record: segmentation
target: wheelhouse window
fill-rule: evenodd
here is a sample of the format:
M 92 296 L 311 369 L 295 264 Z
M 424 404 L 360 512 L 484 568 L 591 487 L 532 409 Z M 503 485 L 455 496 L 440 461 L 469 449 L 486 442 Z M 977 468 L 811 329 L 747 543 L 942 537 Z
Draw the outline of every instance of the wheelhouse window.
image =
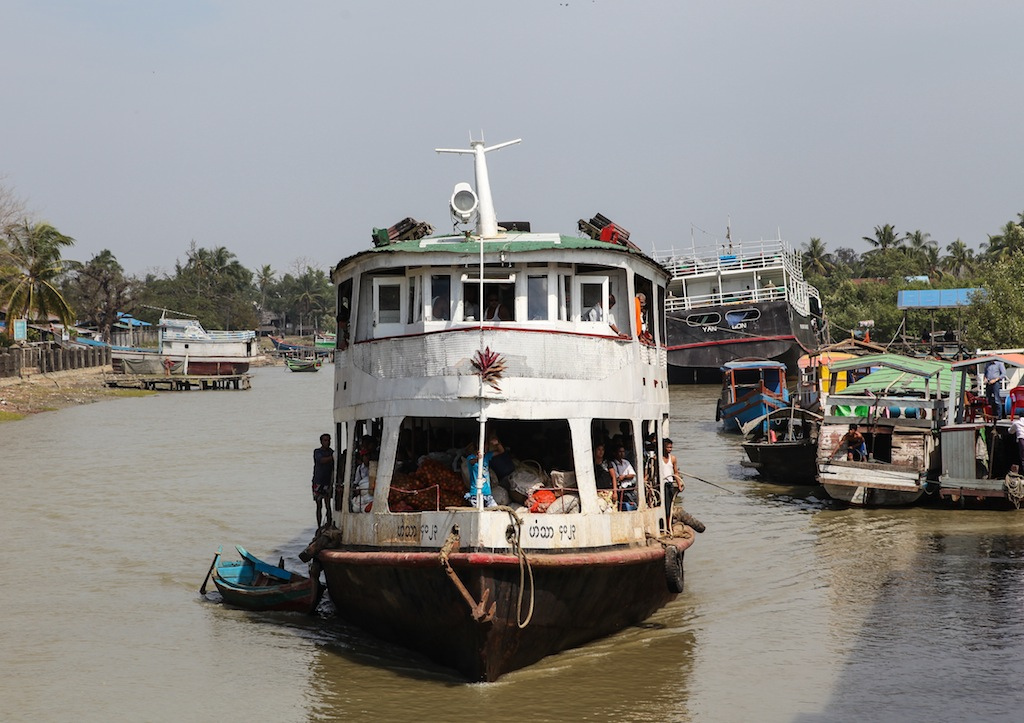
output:
M 349 278 L 339 284 L 337 290 L 337 310 L 336 321 L 337 325 L 336 344 L 336 349 L 343 350 L 348 348 L 350 337 L 350 325 L 353 290 L 353 279 Z
M 406 278 L 398 278 L 386 277 L 373 279 L 373 313 L 374 337 L 380 337 L 404 333 L 405 302 Z
M 515 320 L 515 285 L 513 281 L 503 281 L 484 279 L 484 285 L 483 320 L 488 322 L 507 321 Z M 463 310 L 463 321 L 478 321 L 477 315 L 480 304 L 480 282 L 476 280 L 464 280 L 462 286 Z
M 576 286 L 578 290 L 579 308 L 574 310 L 574 316 L 585 322 L 604 322 L 608 319 L 609 305 L 609 282 L 607 277 L 576 277 Z
M 549 303 L 549 276 L 545 275 L 529 275 L 527 279 L 527 316 L 530 321 L 546 320 L 550 318 Z
M 430 277 L 430 291 L 431 297 L 430 319 L 436 321 L 447 321 L 452 319 L 452 313 L 451 276 L 447 274 L 435 274 Z

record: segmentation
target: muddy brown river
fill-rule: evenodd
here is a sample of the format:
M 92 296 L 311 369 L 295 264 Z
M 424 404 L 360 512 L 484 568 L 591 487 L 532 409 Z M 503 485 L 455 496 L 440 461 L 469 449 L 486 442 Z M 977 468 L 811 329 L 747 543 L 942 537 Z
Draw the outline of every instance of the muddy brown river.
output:
M 101 402 L 0 425 L 1 553 L 5 575 L 0 600 L 0 692 L 4 720 L 274 721 L 347 720 L 403 721 L 606 720 L 675 721 L 1020 720 L 1024 692 L 1024 512 L 971 512 L 923 508 L 872 511 L 833 508 L 820 490 L 766 485 L 741 466 L 740 438 L 717 431 L 714 387 L 672 388 L 672 435 L 683 470 L 726 489 L 688 478 L 684 506 L 708 526 L 685 557 L 686 592 L 646 623 L 485 684 L 468 684 L 403 649 L 381 643 L 333 618 L 286 614 L 254 615 L 204 600 L 197 593 L 217 546 L 240 543 L 264 558 L 283 556 L 293 568 L 316 523 L 309 488 L 311 452 L 321 431 L 331 431 L 331 373 L 293 374 L 272 366 L 255 370 L 252 390 L 177 393 Z

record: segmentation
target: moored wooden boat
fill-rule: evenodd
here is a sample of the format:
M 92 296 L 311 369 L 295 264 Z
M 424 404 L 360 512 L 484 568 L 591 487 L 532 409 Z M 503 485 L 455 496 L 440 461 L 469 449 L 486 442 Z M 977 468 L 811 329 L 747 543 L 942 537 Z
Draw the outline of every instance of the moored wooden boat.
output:
M 285 611 L 314 612 L 322 592 L 319 583 L 318 574 L 308 577 L 262 561 L 240 546 L 235 546 L 242 560 L 226 561 L 218 558 L 213 570 L 212 579 L 224 602 L 233 606 L 258 611 Z
M 1019 386 L 1024 378 L 1024 353 L 1011 351 L 986 354 L 952 364 L 953 382 L 949 397 L 955 401 L 949 419 L 941 430 L 941 452 L 942 466 L 939 478 L 939 497 L 961 507 L 998 507 L 1018 509 L 1024 498 L 1024 489 L 1020 472 L 1024 467 L 1014 435 L 1010 428 L 1011 419 L 1001 419 L 1003 412 L 1009 412 L 1011 418 L 1020 413 L 1019 399 L 1024 388 Z M 1006 369 L 1010 389 L 1008 410 L 993 410 L 981 392 L 984 388 L 984 368 L 991 361 L 1001 361 Z M 1012 403 L 1016 397 L 1018 405 Z
M 782 423 L 780 429 L 770 428 L 767 435 L 758 430 L 742 445 L 749 461 L 742 464 L 757 470 L 761 478 L 777 484 L 792 485 L 817 485 L 817 440 L 821 417 L 813 412 L 793 406 L 765 415 Z M 760 430 L 762 420 L 757 418 L 744 425 L 742 429 L 747 434 L 753 429 Z
M 832 366 L 832 380 L 839 378 L 835 372 L 859 369 L 871 372 L 848 385 L 841 393 L 828 393 L 818 444 L 817 460 L 819 480 L 831 497 L 855 506 L 904 506 L 916 503 L 927 493 L 935 493 L 940 467 L 940 429 L 946 413 L 947 398 L 942 391 L 950 388 L 950 363 L 881 353 L 838 362 Z M 852 458 L 842 439 L 852 425 L 857 425 L 865 440 L 866 458 Z
M 337 614 L 377 635 L 418 650 L 472 680 L 491 680 L 554 653 L 640 622 L 683 591 L 683 553 L 693 543 L 693 531 L 668 513 L 663 504 L 656 465 L 644 465 L 645 454 L 668 436 L 668 386 L 661 308 L 668 274 L 627 240 L 628 233 L 599 216 L 579 223 L 586 237 L 530 232 L 528 222 L 496 223 L 484 155 L 501 147 L 472 140 L 470 149 L 454 151 L 475 156 L 476 184 L 459 183 L 450 201 L 457 225 L 476 219 L 476 229 L 437 235 L 413 219 L 373 232 L 374 247 L 342 260 L 333 271 L 339 307 L 334 416 L 339 459 L 332 512 L 339 529 L 323 533 L 309 548 L 322 565 Z M 492 507 L 464 459 L 476 449 L 490 453 Z M 600 445 L 620 452 L 621 485 L 594 459 Z M 628 475 L 626 457 L 639 462 Z
M 786 366 L 779 362 L 760 359 L 730 361 L 722 366 L 722 392 L 716 408 L 716 421 L 721 420 L 726 431 L 739 431 L 742 425 L 754 419 L 761 419 L 762 432 L 766 435 L 771 424 L 769 413 L 785 408 L 790 404 L 786 381 Z
M 317 372 L 321 365 L 321 359 L 307 359 L 301 358 L 285 357 L 285 363 L 288 369 L 293 372 Z

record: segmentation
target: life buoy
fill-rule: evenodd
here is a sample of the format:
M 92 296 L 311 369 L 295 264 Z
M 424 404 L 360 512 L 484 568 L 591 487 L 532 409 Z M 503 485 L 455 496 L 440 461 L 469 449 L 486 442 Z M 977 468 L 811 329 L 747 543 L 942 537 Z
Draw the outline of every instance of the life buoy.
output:
M 665 548 L 665 573 L 666 583 L 669 591 L 677 594 L 683 592 L 684 583 L 683 560 L 683 553 L 674 545 L 667 545 Z

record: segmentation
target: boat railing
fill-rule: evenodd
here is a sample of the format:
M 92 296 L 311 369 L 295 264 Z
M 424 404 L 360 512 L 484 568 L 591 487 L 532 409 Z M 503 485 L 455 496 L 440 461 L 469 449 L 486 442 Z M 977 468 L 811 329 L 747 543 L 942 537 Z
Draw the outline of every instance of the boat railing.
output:
M 902 396 L 867 397 L 859 395 L 845 395 L 838 393 L 828 395 L 827 414 L 829 418 L 846 417 L 852 419 L 866 419 L 868 423 L 884 420 L 913 420 L 920 426 L 938 426 L 944 421 L 947 402 L 945 398 L 936 397 L 925 399 L 920 397 Z
M 666 312 L 675 312 L 709 306 L 787 300 L 787 288 L 782 286 L 730 292 L 696 295 L 681 297 L 670 295 L 666 297 L 665 304 Z
M 671 249 L 653 252 L 654 258 L 660 263 L 674 276 L 688 276 L 708 272 L 726 272 L 761 269 L 771 267 L 792 266 L 792 253 L 788 246 L 781 240 L 755 242 L 751 244 L 733 244 L 716 247 L 694 248 L 686 250 Z

